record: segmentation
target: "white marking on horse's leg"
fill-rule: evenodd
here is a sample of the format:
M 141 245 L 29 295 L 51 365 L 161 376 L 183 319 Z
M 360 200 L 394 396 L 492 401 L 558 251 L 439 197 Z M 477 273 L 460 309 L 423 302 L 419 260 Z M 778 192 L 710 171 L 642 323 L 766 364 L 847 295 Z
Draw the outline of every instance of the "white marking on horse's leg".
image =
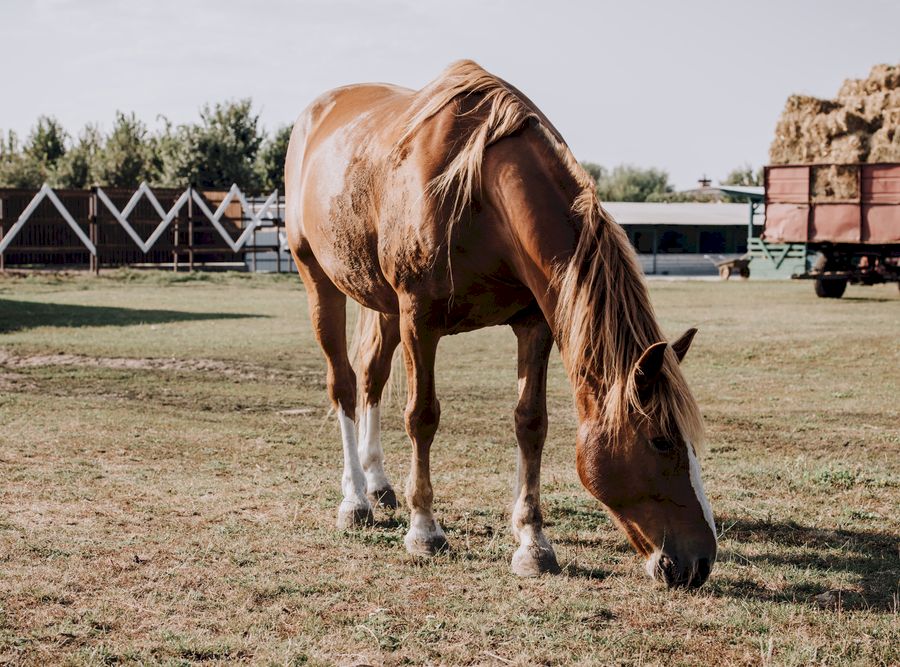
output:
M 342 438 L 344 465 L 342 479 L 343 499 L 339 508 L 338 519 L 338 527 L 343 529 L 360 524 L 372 523 L 372 508 L 366 496 L 366 483 L 357 448 L 355 424 L 339 405 L 337 412 Z
M 432 555 L 447 548 L 448 544 L 445 533 L 434 517 L 431 508 L 427 509 L 412 509 L 410 517 L 410 527 L 404 539 L 405 546 L 409 553 L 415 555 Z
M 376 496 L 376 500 L 384 494 L 389 491 L 394 500 L 393 504 L 396 505 L 396 500 L 390 483 L 384 471 L 384 455 L 381 443 L 380 430 L 380 409 L 379 404 L 365 406 L 359 425 L 359 456 L 365 475 L 366 487 L 368 494 Z
M 701 475 L 700 466 L 691 443 L 687 441 L 686 446 L 689 458 L 689 464 L 690 482 L 697 498 L 701 506 L 704 517 L 708 524 L 713 534 L 714 540 L 718 540 L 712 510 L 706 495 Z

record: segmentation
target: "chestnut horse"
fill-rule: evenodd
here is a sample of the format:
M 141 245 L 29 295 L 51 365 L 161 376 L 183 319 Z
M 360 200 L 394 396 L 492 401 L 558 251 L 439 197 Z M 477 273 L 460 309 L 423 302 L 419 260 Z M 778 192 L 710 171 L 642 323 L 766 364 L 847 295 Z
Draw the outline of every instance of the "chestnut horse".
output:
M 539 482 L 542 450 L 547 430 L 546 389 L 548 358 L 555 340 L 574 388 L 578 420 L 577 469 L 583 483 L 608 509 L 646 563 L 648 574 L 673 586 L 698 586 L 707 578 L 716 556 L 716 531 L 694 451 L 704 431 L 699 411 L 679 367 L 696 330 L 667 345 L 656 321 L 635 254 L 625 234 L 600 205 L 594 185 L 550 122 L 523 93 L 470 61 L 460 61 L 419 92 L 384 84 L 352 85 L 323 94 L 308 107 L 295 123 L 286 159 L 287 234 L 292 255 L 306 287 L 312 324 L 326 359 L 328 391 L 340 423 L 344 462 L 339 528 L 372 523 L 372 503 L 396 507 L 396 497 L 384 472 L 378 409 L 396 347 L 402 344 L 408 383 L 405 423 L 412 446 L 411 470 L 405 494 L 411 515 L 405 543 L 410 554 L 432 554 L 447 547 L 446 536 L 433 515 L 429 454 L 441 414 L 434 383 L 435 352 L 441 336 L 502 324 L 510 324 L 518 340 L 518 403 L 514 414 L 519 468 L 511 527 L 520 544 L 512 560 L 512 572 L 526 576 L 559 570 L 553 549 L 542 529 Z M 347 350 L 346 297 L 362 305 L 358 334 L 361 407 L 357 434 L 357 378 Z

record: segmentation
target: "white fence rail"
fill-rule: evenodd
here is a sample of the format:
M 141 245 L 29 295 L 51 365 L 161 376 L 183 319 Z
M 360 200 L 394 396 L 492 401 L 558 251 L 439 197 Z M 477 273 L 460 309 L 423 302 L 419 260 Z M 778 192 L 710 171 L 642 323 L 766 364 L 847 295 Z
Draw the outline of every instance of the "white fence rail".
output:
M 231 252 L 237 255 L 262 251 L 282 253 L 287 249 L 281 214 L 283 203 L 276 189 L 264 197 L 249 197 L 234 183 L 213 211 L 208 198 L 209 194 L 221 196 L 221 192 L 212 193 L 189 186 L 179 195 L 167 189 L 169 200 L 174 202 L 169 209 L 165 209 L 148 183 L 141 183 L 121 210 L 112 199 L 122 200 L 123 194 L 96 187 L 89 192 L 76 192 L 81 203 L 87 195 L 89 204 L 87 219 L 82 213 L 80 223 L 53 188 L 45 184 L 35 193 L 10 226 L 0 225 L 0 255 L 18 252 L 14 243 L 44 201 L 48 200 L 88 252 L 98 269 L 97 219 L 101 215 L 110 224 L 109 216 L 118 224 L 140 253 L 147 256 L 176 221 L 187 222 L 192 236 L 195 223 L 207 223 Z M 135 228 L 132 217 L 141 200 L 146 200 L 159 218 L 159 223 L 145 239 Z M 193 237 L 189 238 L 186 247 L 176 228 L 173 252 L 189 252 L 193 263 Z M 29 248 L 33 252 L 54 252 L 53 242 L 44 239 L 40 248 Z M 257 244 L 257 232 L 261 230 L 269 232 L 270 242 L 262 247 Z M 240 216 L 228 215 L 230 209 L 237 202 L 240 206 Z M 0 205 L 3 200 L 4 192 L 27 196 L 30 192 L 17 191 L 0 191 Z M 227 218 L 240 233 L 230 233 L 223 222 Z M 0 206 L 0 224 L 4 209 Z M 62 195 L 72 197 L 72 190 Z M 45 223 L 48 217 L 44 214 L 41 218 Z M 146 207 L 143 222 L 147 222 Z

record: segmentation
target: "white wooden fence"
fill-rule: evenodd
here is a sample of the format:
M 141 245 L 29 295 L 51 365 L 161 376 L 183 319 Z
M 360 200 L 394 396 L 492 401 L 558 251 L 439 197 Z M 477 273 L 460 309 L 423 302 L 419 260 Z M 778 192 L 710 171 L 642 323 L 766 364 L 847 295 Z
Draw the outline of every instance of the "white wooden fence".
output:
M 168 197 L 175 201 L 167 211 L 147 183 L 142 183 L 120 211 L 108 193 L 102 187 L 95 187 L 89 192 L 77 192 L 83 202 L 85 194 L 89 197 L 88 215 L 79 222 L 52 187 L 46 184 L 36 191 L 28 204 L 20 212 L 10 227 L 3 218 L 3 194 L 12 192 L 21 197 L 23 191 L 0 191 L 0 259 L 7 253 L 16 253 L 15 241 L 43 202 L 48 200 L 90 255 L 92 268 L 99 268 L 96 222 L 100 213 L 107 219 L 110 214 L 144 256 L 150 253 L 176 220 L 187 221 L 192 231 L 195 223 L 207 223 L 236 256 L 261 250 L 256 241 L 258 231 L 265 230 L 270 241 L 261 249 L 276 253 L 279 262 L 287 248 L 282 219 L 283 201 L 276 189 L 264 197 L 250 198 L 234 183 L 213 211 L 204 196 L 210 194 L 189 185 L 178 197 Z M 159 218 L 159 223 L 146 238 L 142 238 L 130 219 L 142 198 L 148 202 Z M 222 223 L 226 213 L 235 202 L 240 203 L 241 215 L 237 223 L 234 215 L 228 216 L 233 226 L 239 231 L 235 238 Z M 53 252 L 52 242 L 44 240 L 45 247 L 29 248 L 33 251 Z M 189 253 L 193 264 L 192 237 L 182 250 Z M 123 193 L 119 190 L 115 196 L 121 201 Z M 180 243 L 176 225 L 175 244 Z

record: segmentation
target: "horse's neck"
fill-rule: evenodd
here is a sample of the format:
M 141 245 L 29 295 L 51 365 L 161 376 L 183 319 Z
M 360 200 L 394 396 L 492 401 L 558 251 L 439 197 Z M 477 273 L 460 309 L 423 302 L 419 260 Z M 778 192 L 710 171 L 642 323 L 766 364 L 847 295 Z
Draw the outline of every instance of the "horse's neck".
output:
M 561 308 L 560 276 L 577 261 L 576 244 L 582 228 L 572 223 L 569 216 L 553 219 L 534 217 L 527 235 L 531 240 L 529 255 L 532 262 L 532 291 L 553 331 L 575 390 L 575 400 L 579 415 L 583 420 L 598 411 L 608 389 L 602 379 L 606 369 L 598 367 L 601 361 L 596 355 L 593 344 L 586 349 L 567 349 L 568 332 L 563 330 L 567 321 L 578 321 L 578 317 L 572 318 L 560 317 L 563 307 L 582 308 L 586 303 L 580 299 L 572 299 L 570 293 L 566 304 Z M 615 253 L 629 252 L 631 248 L 621 248 L 618 243 L 612 242 L 591 250 L 587 254 L 604 253 L 604 261 L 612 261 L 614 265 L 625 261 L 620 279 L 627 282 L 633 278 L 627 265 L 631 258 L 616 258 Z M 613 307 L 601 311 L 613 314 L 627 309 L 624 304 L 620 309 L 611 301 L 627 298 L 632 290 L 608 289 L 601 295 L 595 293 L 594 298 L 602 298 Z M 602 317 L 602 312 L 589 307 L 583 316 L 592 318 Z M 598 335 L 608 325 L 617 323 L 593 322 Z M 638 319 L 653 318 L 652 312 L 632 312 Z M 597 290 L 599 285 L 580 284 L 583 288 Z M 640 305 L 641 299 L 628 299 L 629 304 L 633 301 Z M 587 275 L 586 284 L 595 278 Z M 617 369 L 624 372 L 631 369 Z

